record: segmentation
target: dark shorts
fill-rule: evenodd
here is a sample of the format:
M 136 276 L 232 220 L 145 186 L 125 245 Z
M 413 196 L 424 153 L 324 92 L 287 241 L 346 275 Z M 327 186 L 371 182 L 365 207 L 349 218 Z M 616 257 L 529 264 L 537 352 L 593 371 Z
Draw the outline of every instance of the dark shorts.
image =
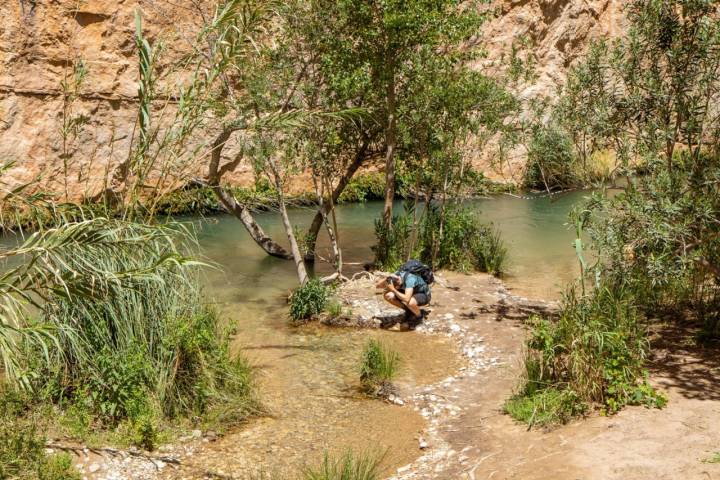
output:
M 421 293 L 415 293 L 414 292 L 413 297 L 416 301 L 418 306 L 422 306 L 426 305 L 430 302 L 431 298 L 431 294 Z

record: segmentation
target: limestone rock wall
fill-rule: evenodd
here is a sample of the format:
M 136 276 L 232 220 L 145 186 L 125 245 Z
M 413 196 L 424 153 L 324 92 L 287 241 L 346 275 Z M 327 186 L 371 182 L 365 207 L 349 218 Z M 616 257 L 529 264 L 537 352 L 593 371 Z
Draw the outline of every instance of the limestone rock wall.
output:
M 506 69 L 511 48 L 514 43 L 519 49 L 519 56 L 524 59 L 531 58 L 535 65 L 535 79 L 517 86 L 515 93 L 521 98 L 555 97 L 559 88 L 564 84 L 569 67 L 583 55 L 592 40 L 602 38 L 616 38 L 622 35 L 626 27 L 623 5 L 628 2 L 620 0 L 509 0 L 495 3 L 498 15 L 484 26 L 482 38 L 487 52 L 486 58 L 478 62 L 477 67 L 500 76 Z M 492 143 L 483 151 L 472 152 L 476 165 L 485 171 L 490 178 L 516 183 L 521 182 L 527 154 L 521 147 L 510 153 L 501 163 L 496 160 Z
M 44 187 L 59 192 L 63 189 L 65 168 L 69 171 L 70 193 L 73 198 L 96 195 L 118 164 L 126 158 L 136 118 L 137 64 L 133 37 L 135 9 L 142 10 L 146 35 L 151 41 L 162 39 L 168 52 L 176 57 L 186 52 L 202 21 L 202 15 L 210 12 L 212 0 L 3 0 L 0 4 L 2 23 L 0 30 L 0 164 L 12 160 L 16 164 L 2 179 L 5 183 L 20 184 L 41 176 Z M 552 93 L 557 85 L 562 84 L 568 66 L 583 52 L 591 38 L 617 35 L 622 27 L 621 0 L 508 0 L 494 3 L 500 14 L 485 25 L 482 35 L 488 57 L 477 67 L 499 72 L 512 43 L 526 37 L 537 60 L 539 79 L 534 83 L 523 87 L 519 93 L 524 96 Z M 87 73 L 76 98 L 69 101 L 63 94 L 62 81 L 72 81 L 72 71 L 81 59 Z M 250 179 L 247 167 L 242 167 L 235 180 L 241 183 Z M 73 132 L 68 118 L 83 118 L 85 123 Z M 512 160 L 515 169 L 522 165 L 522 157 Z

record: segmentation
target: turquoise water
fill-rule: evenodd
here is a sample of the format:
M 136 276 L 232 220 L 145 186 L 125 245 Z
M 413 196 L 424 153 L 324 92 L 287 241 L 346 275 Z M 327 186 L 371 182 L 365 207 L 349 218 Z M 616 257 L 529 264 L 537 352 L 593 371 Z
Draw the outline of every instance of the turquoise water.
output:
M 567 217 L 571 208 L 586 196 L 582 191 L 559 196 L 522 199 L 504 195 L 469 202 L 484 221 L 493 223 L 499 230 L 509 250 L 509 268 L 505 278 L 506 284 L 520 294 L 537 297 L 556 298 L 565 284 L 577 276 L 578 268 L 573 246 L 574 232 L 567 224 Z M 233 300 L 240 304 L 247 302 L 268 302 L 284 294 L 297 283 L 293 262 L 269 257 L 253 242 L 240 222 L 230 215 L 220 215 L 202 221 L 200 244 L 204 255 L 222 266 L 223 273 L 210 275 L 210 287 L 224 289 L 234 285 L 246 287 L 236 291 Z M 374 243 L 373 221 L 382 213 L 382 202 L 370 202 L 362 204 L 340 205 L 337 210 L 340 243 L 343 251 L 344 261 L 352 264 L 345 267 L 347 272 L 358 271 L 361 263 L 371 261 L 373 257 L 371 247 Z M 276 213 L 266 212 L 255 215 L 257 220 L 270 235 L 281 244 L 288 244 Z M 310 209 L 296 209 L 290 212 L 292 221 L 304 230 L 315 213 Z M 324 258 L 332 258 L 326 238 L 321 237 L 319 244 L 319 255 Z M 316 267 L 320 274 L 332 270 L 326 262 L 318 261 Z
M 397 383 L 411 387 L 433 383 L 453 373 L 458 365 L 456 346 L 447 337 L 352 329 L 294 328 L 288 324 L 286 297 L 297 284 L 293 262 L 268 257 L 250 238 L 240 222 L 228 214 L 197 220 L 201 254 L 218 266 L 205 272 L 206 301 L 215 303 L 223 318 L 237 325 L 234 347 L 240 350 L 256 368 L 262 401 L 273 415 L 258 419 L 196 452 L 193 462 L 208 470 L 220 470 L 240 476 L 259 468 L 267 471 L 294 472 L 307 461 L 319 459 L 325 450 L 341 452 L 345 449 L 375 445 L 388 451 L 383 465 L 388 471 L 413 460 L 417 455 L 417 432 L 424 428 L 424 419 L 414 410 L 367 399 L 357 394 L 357 363 L 368 336 L 377 338 L 399 353 L 403 361 Z M 577 276 L 577 264 L 572 246 L 573 232 L 566 226 L 568 210 L 583 198 L 582 192 L 556 197 L 527 200 L 503 196 L 469 202 L 484 221 L 494 223 L 508 246 L 510 265 L 504 282 L 521 295 L 544 298 L 556 297 L 564 284 Z M 382 202 L 338 206 L 339 237 L 347 267 L 346 273 L 362 269 L 361 264 L 372 260 L 371 247 L 374 243 L 374 221 L 382 212 Z M 287 244 L 277 213 L 257 214 L 258 221 L 276 241 Z M 291 213 L 292 221 L 304 230 L 315 213 L 310 209 L 293 209 Z M 320 237 L 319 256 L 330 258 L 326 237 Z M 331 268 L 327 263 L 317 262 L 319 273 L 329 272 Z M 18 238 L 6 237 L 1 240 L 8 245 Z

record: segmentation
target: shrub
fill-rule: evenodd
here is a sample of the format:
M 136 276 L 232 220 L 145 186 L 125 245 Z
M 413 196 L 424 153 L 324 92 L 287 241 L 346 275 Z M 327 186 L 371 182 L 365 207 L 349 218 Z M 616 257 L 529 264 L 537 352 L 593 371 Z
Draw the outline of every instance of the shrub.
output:
M 361 455 L 355 455 L 351 452 L 347 452 L 337 459 L 332 459 L 327 452 L 323 455 L 323 460 L 319 467 L 305 469 L 302 475 L 303 480 L 380 480 L 380 470 L 379 466 L 382 458 L 381 456 L 369 454 Z
M 374 395 L 378 395 L 391 388 L 391 381 L 396 377 L 400 358 L 396 352 L 383 345 L 375 339 L 370 339 L 367 343 L 363 350 L 360 365 L 360 380 L 364 391 L 369 394 Z
M 423 262 L 427 263 L 434 269 L 444 268 L 461 271 L 469 271 L 473 269 L 472 251 L 471 247 L 476 240 L 478 232 L 476 216 L 468 209 L 452 205 L 443 210 L 435 205 L 429 205 L 420 226 L 420 240 L 422 247 L 420 257 Z
M 572 140 L 566 132 L 554 124 L 546 125 L 540 124 L 534 130 L 528 148 L 528 161 L 525 176 L 525 186 L 532 188 L 537 188 L 550 190 L 559 188 L 563 189 L 581 183 L 578 177 L 578 168 L 576 164 L 576 157 L 573 149 Z
M 406 211 L 404 215 L 394 216 L 392 230 L 388 232 L 381 220 L 377 220 L 375 229 L 378 243 L 373 249 L 376 255 L 376 267 L 393 271 L 409 258 L 416 257 L 436 270 L 442 268 L 460 271 L 470 271 L 475 270 L 500 275 L 506 266 L 507 251 L 498 232 L 492 226 L 481 223 L 478 219 L 477 215 L 468 208 L 458 205 L 451 205 L 442 210 L 438 206 L 429 205 L 418 223 L 416 232 L 413 228 L 413 217 L 412 210 Z
M 478 230 L 471 247 L 472 255 L 475 263 L 474 266 L 476 270 L 498 276 L 502 274 L 505 270 L 507 261 L 507 250 L 498 231 L 487 225 L 481 225 Z
M 385 181 L 384 174 L 380 172 L 375 172 L 354 176 L 347 185 L 338 199 L 338 203 L 359 202 L 364 202 L 370 200 L 384 199 Z
M 531 322 L 531 335 L 527 343 L 528 351 L 525 361 L 526 376 L 520 394 L 509 401 L 506 410 L 517 418 L 530 420 L 524 413 L 531 407 L 545 418 L 566 421 L 568 416 L 582 413 L 585 409 L 584 404 L 599 403 L 605 413 L 612 414 L 628 404 L 641 404 L 660 408 L 665 405 L 666 399 L 650 387 L 644 379 L 647 375 L 642 365 L 649 347 L 643 322 L 628 290 L 601 285 L 587 296 L 579 296 L 572 287 L 564 298 L 562 312 L 557 321 L 534 318 Z
M 320 279 L 315 278 L 310 280 L 305 284 L 297 288 L 290 297 L 290 315 L 293 321 L 302 321 L 307 320 L 320 313 L 324 310 L 327 302 L 329 291 L 328 287 L 320 281 Z

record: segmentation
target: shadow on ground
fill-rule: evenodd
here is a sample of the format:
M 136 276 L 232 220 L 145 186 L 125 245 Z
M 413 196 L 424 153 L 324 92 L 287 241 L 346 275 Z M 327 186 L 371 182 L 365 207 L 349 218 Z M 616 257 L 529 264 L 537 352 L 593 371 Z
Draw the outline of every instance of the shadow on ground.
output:
M 649 368 L 653 376 L 659 377 L 659 383 L 666 388 L 673 389 L 686 398 L 693 399 L 720 401 L 720 349 L 717 345 L 705 346 L 696 343 L 697 328 L 691 325 L 670 324 L 659 327 L 652 336 L 652 345 L 654 354 L 649 363 Z

